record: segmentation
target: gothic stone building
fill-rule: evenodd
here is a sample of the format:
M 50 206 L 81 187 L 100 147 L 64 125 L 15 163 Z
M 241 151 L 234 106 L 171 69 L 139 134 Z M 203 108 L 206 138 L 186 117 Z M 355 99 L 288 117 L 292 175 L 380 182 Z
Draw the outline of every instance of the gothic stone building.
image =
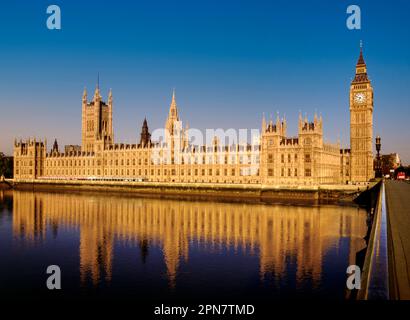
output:
M 160 141 L 152 141 L 145 118 L 138 143 L 133 144 L 114 143 L 113 116 L 113 98 L 110 90 L 107 104 L 102 99 L 98 85 L 92 99 L 88 102 L 86 89 L 84 90 L 82 102 L 82 146 L 66 145 L 65 152 L 60 152 L 56 140 L 51 150 L 47 152 L 47 142 L 34 139 L 14 143 L 14 176 L 16 180 L 31 180 L 36 179 L 146 181 L 155 182 L 257 184 L 280 185 L 310 185 L 365 182 L 373 177 L 372 133 L 373 129 L 373 92 L 361 49 L 356 68 L 356 73 L 350 89 L 350 149 L 341 149 L 339 143 L 333 144 L 325 143 L 323 136 L 323 119 L 315 115 L 313 121 L 299 115 L 297 137 L 287 137 L 287 119 L 277 117 L 275 122 L 262 119 L 261 135 L 256 144 L 239 143 L 227 145 L 220 143 L 219 139 L 214 138 L 211 145 L 193 145 L 190 141 L 187 127 L 183 128 L 179 115 L 174 91 L 164 129 L 164 139 Z

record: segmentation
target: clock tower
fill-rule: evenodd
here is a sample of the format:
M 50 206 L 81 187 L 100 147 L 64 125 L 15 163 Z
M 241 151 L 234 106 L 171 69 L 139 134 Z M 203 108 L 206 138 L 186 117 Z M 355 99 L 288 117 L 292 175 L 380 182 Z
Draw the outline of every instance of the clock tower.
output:
M 359 58 L 356 67 L 356 73 L 350 87 L 350 144 L 351 148 L 350 171 L 350 177 L 352 182 L 365 182 L 374 177 L 372 144 L 373 128 L 373 89 L 367 74 L 367 68 L 363 56 L 363 51 L 361 46 Z

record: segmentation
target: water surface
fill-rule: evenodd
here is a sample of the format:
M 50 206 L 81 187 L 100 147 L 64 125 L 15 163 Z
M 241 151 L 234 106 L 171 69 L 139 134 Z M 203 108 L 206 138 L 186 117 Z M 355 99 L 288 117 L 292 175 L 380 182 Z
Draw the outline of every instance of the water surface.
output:
M 65 297 L 127 297 L 160 302 L 175 300 L 197 300 L 213 298 L 227 302 L 242 297 L 257 299 L 319 298 L 324 299 L 345 299 L 346 266 L 355 263 L 355 254 L 365 247 L 366 213 L 363 209 L 346 206 L 302 206 L 183 201 L 103 194 L 24 192 L 18 191 L 0 192 L 0 294 L 10 297 L 22 297 L 58 295 Z M 46 270 L 48 265 L 58 265 L 62 272 L 62 290 L 57 293 L 46 289 Z

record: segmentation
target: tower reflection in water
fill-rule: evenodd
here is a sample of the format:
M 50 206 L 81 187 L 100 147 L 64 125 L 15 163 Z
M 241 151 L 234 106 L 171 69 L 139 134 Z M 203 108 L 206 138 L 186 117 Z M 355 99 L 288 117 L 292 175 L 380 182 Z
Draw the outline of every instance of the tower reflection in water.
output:
M 189 264 L 189 248 L 193 245 L 199 245 L 208 252 L 217 253 L 226 248 L 238 250 L 248 255 L 258 256 L 260 280 L 270 276 L 279 277 L 287 272 L 287 262 L 292 261 L 296 268 L 296 277 L 295 281 L 297 285 L 309 277 L 313 287 L 321 281 L 324 255 L 330 250 L 337 252 L 343 238 L 348 239 L 349 260 L 346 265 L 355 264 L 355 254 L 365 246 L 364 237 L 366 233 L 365 213 L 361 210 L 353 207 L 321 206 L 316 207 L 183 201 L 99 195 L 60 193 L 35 193 L 14 191 L 13 196 L 13 235 L 31 243 L 44 239 L 48 229 L 56 238 L 60 229 L 77 229 L 80 235 L 80 277 L 83 284 L 89 277 L 95 285 L 103 278 L 111 282 L 113 265 L 115 261 L 115 243 L 130 244 L 140 248 L 142 261 L 146 258 L 151 246 L 157 246 L 162 249 L 169 286 L 176 286 L 178 269 L 182 259 Z

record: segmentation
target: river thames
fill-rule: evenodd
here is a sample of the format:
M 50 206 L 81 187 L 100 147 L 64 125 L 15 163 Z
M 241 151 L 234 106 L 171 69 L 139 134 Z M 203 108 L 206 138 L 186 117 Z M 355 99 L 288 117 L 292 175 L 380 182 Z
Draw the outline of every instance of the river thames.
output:
M 365 210 L 354 206 L 318 205 L 246 204 L 205 201 L 183 201 L 125 195 L 7 191 L 0 191 L 0 295 L 10 297 L 40 297 L 58 294 L 46 288 L 46 270 L 49 265 L 58 265 L 61 270 L 61 288 L 58 292 L 59 297 L 75 298 L 122 297 L 143 299 L 150 302 L 189 301 L 204 299 L 239 299 L 244 296 L 263 300 L 304 298 L 342 300 L 346 297 L 346 268 L 355 262 L 356 253 L 366 247 L 367 215 Z

